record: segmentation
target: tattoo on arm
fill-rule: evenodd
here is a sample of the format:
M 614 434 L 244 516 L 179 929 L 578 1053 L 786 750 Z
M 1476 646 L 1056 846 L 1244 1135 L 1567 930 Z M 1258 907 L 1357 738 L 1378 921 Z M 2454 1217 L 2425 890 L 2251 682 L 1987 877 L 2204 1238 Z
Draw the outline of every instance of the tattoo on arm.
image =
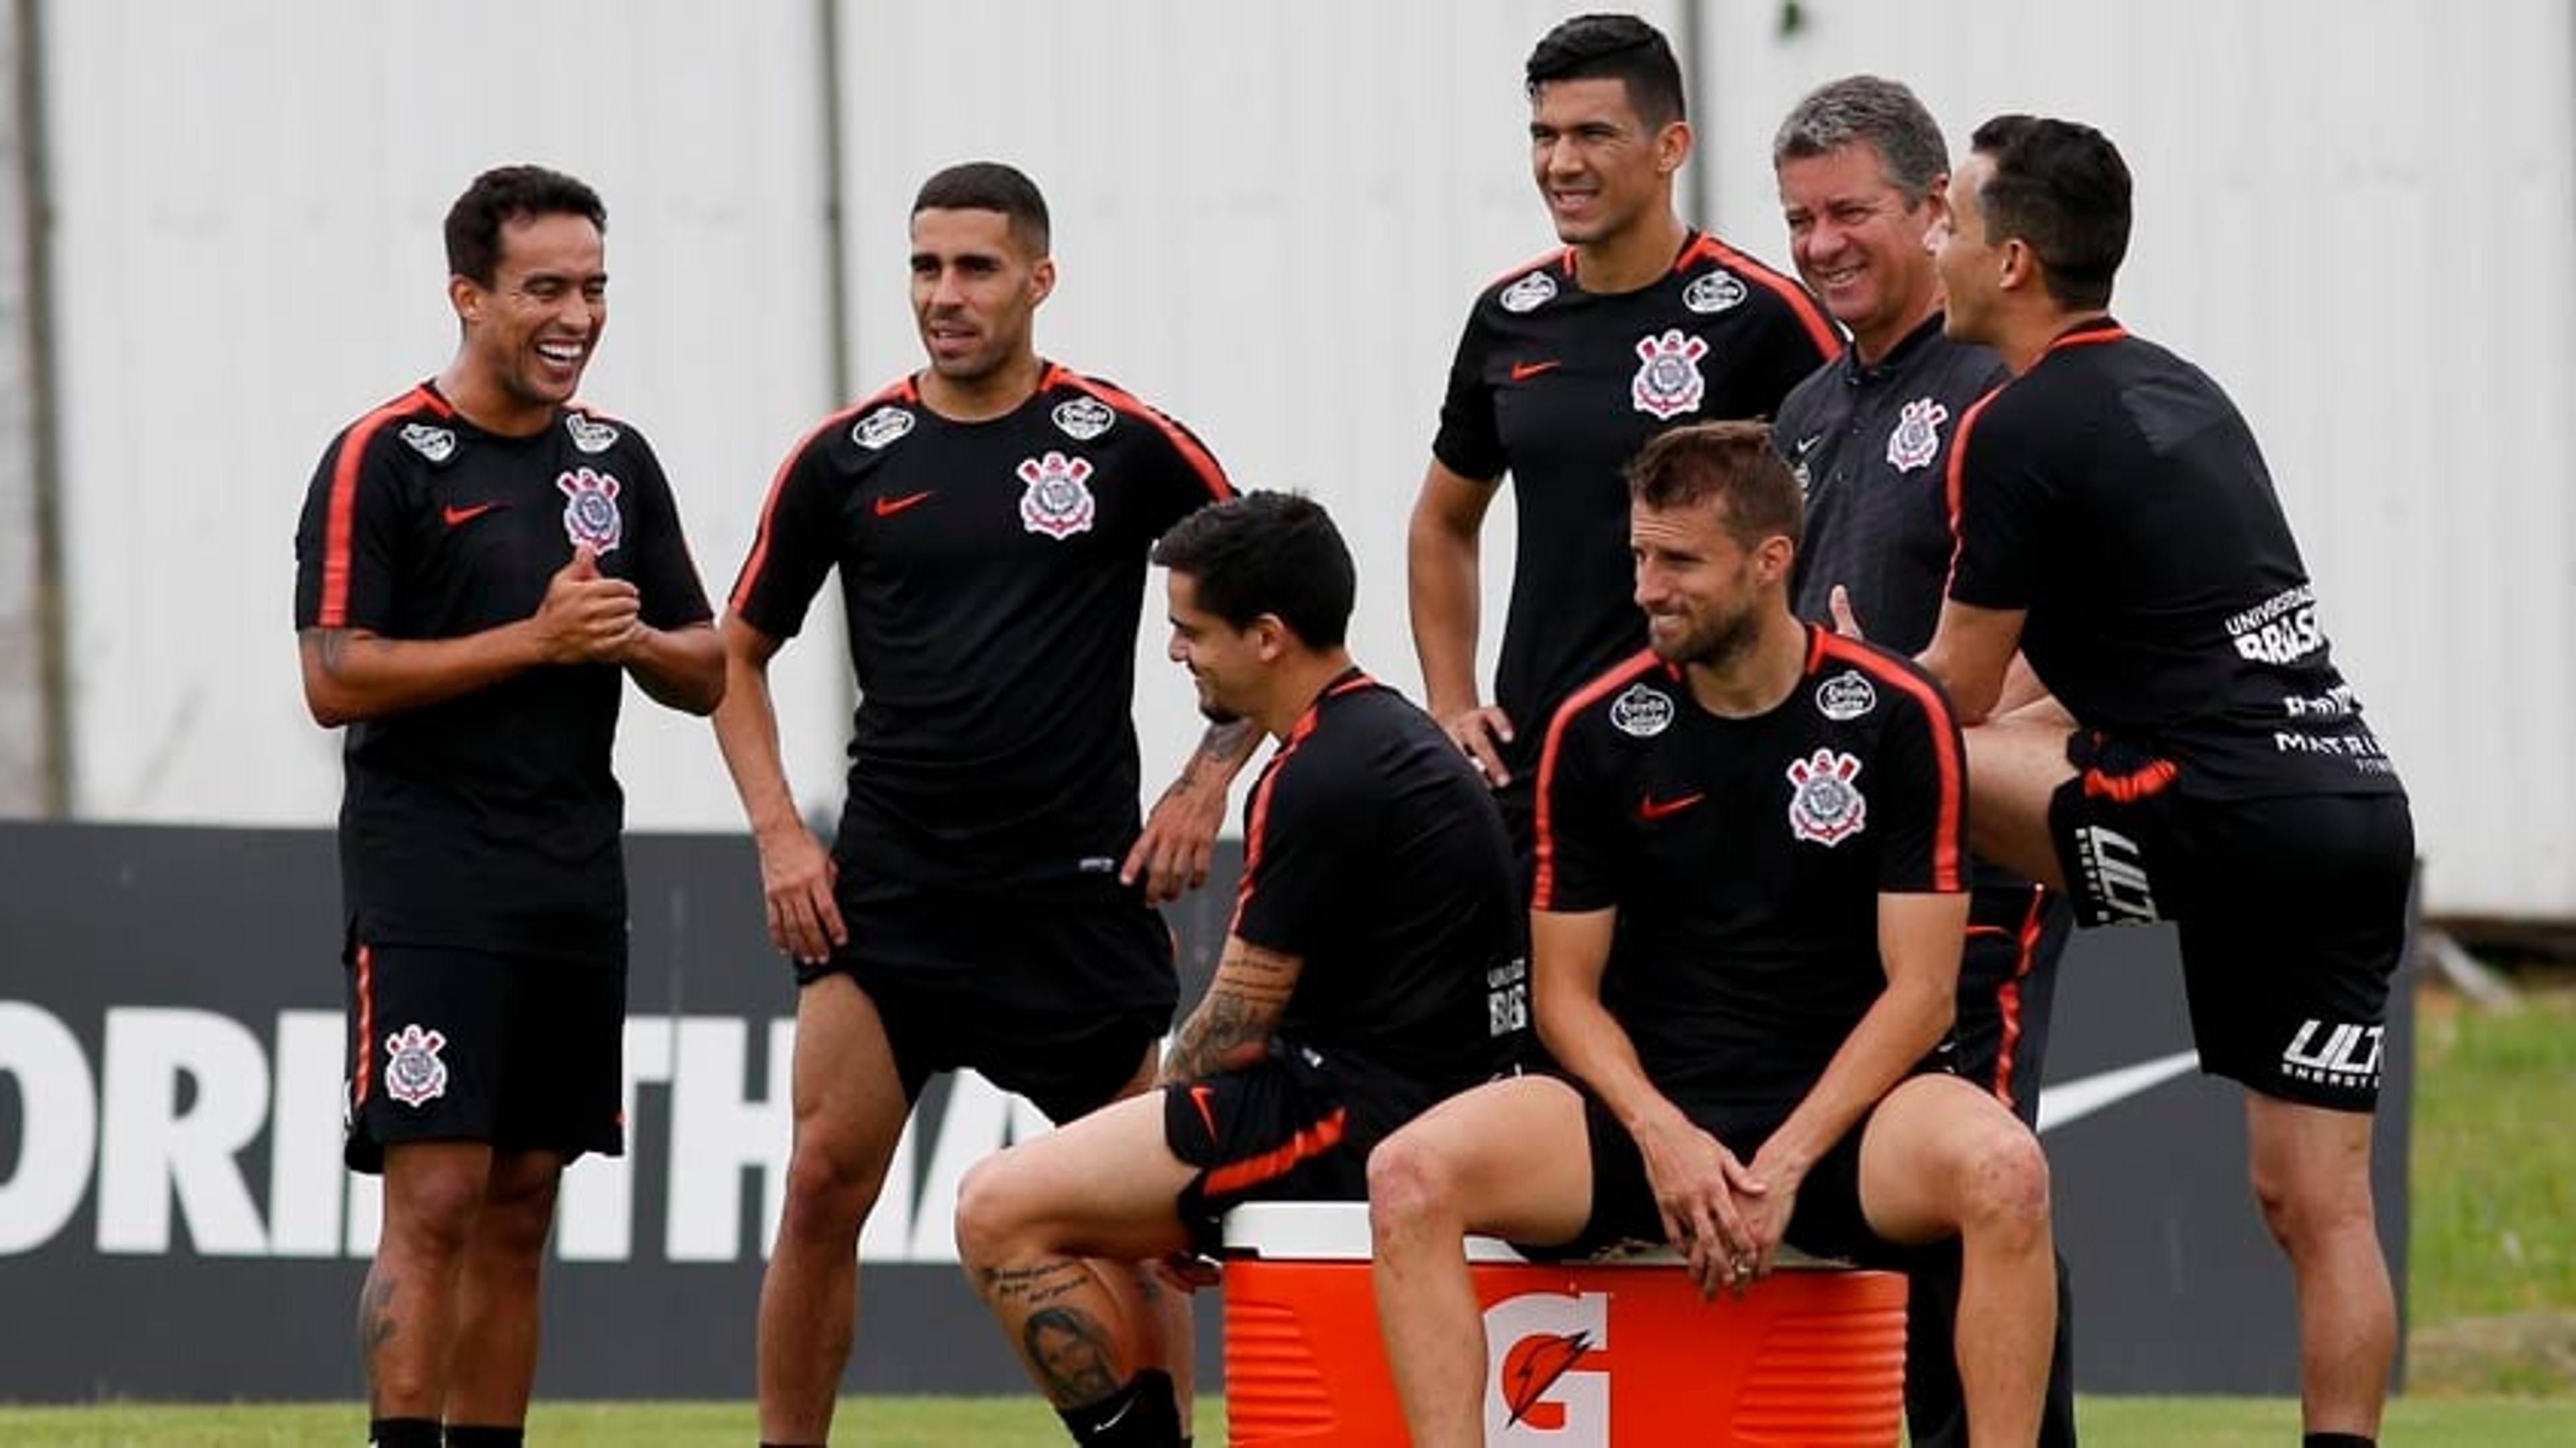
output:
M 1166 798 L 1207 785 L 1223 783 L 1250 753 L 1256 731 L 1250 720 L 1239 719 L 1228 723 L 1210 725 L 1174 781 L 1163 793 Z
M 1265 1046 L 1293 991 L 1302 966 L 1302 960 L 1230 939 L 1206 997 L 1176 1031 L 1162 1071 L 1163 1080 L 1189 1079 L 1240 1066 Z
M 351 643 L 350 631 L 344 628 L 315 628 L 307 631 L 307 636 L 314 641 L 320 663 L 326 674 L 337 675 Z

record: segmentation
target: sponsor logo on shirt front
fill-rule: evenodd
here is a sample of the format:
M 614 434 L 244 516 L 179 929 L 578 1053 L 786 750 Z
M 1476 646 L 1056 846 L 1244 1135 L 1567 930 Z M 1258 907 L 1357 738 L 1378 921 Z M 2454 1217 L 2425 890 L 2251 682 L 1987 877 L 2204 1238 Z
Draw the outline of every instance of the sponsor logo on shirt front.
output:
M 1612 701 L 1609 713 L 1613 725 L 1632 737 L 1647 738 L 1661 733 L 1672 723 L 1675 704 L 1669 695 L 1640 683 L 1631 686 Z
M 556 486 L 568 497 L 563 516 L 567 537 L 576 547 L 587 545 L 598 555 L 606 555 L 618 547 L 622 537 L 622 516 L 616 500 L 622 485 L 611 475 L 583 467 L 560 474 Z
M 1508 312 L 1524 315 L 1551 300 L 1557 295 L 1558 289 L 1552 278 L 1543 270 L 1520 278 L 1501 292 L 1498 303 Z
M 1684 290 L 1683 303 L 1692 312 L 1704 315 L 1720 313 L 1742 303 L 1748 294 L 1745 284 L 1730 272 L 1716 269 L 1697 278 Z
M 418 423 L 404 425 L 400 432 L 401 439 L 431 463 L 443 463 L 453 454 L 456 444 L 455 434 L 449 429 Z
M 909 433 L 915 425 L 915 415 L 908 410 L 893 406 L 883 406 L 869 413 L 854 425 L 850 435 L 855 443 L 872 451 L 880 450 Z
M 1711 350 L 1703 339 L 1671 328 L 1656 336 L 1641 337 L 1635 347 L 1642 364 L 1632 383 L 1632 397 L 1635 408 L 1664 421 L 1698 409 L 1705 392 L 1705 383 L 1697 363 Z
M 1900 411 L 1898 424 L 1889 437 L 1886 456 L 1889 464 L 1901 473 L 1929 466 L 1938 454 L 1940 443 L 1938 429 L 1950 416 L 1946 407 L 1935 398 L 1926 397 L 1904 404 Z
M 1052 451 L 1020 463 L 1015 474 L 1026 484 L 1019 509 L 1026 531 L 1060 539 L 1091 529 L 1096 515 L 1095 499 L 1086 484 L 1095 467 L 1087 460 Z
M 1088 396 L 1074 398 L 1058 405 L 1052 412 L 1052 419 L 1057 427 L 1077 442 L 1086 442 L 1096 438 L 1110 429 L 1115 421 L 1115 411 L 1103 403 Z
M 1805 758 L 1791 761 L 1786 772 L 1793 789 L 1788 815 L 1794 837 L 1831 847 L 1865 828 L 1866 800 L 1854 782 L 1862 767 L 1860 761 L 1850 754 L 1821 747 Z
M 387 1094 L 396 1101 L 416 1108 L 444 1094 L 448 1081 L 448 1069 L 438 1054 L 447 1041 L 442 1033 L 412 1023 L 385 1039 L 388 1057 L 384 1077 Z
M 1841 722 L 1861 717 L 1874 710 L 1877 700 L 1874 685 L 1856 670 L 1847 670 L 1819 685 L 1814 697 L 1817 708 L 1827 719 Z
M 567 413 L 565 419 L 566 427 L 577 450 L 587 454 L 596 454 L 606 451 L 616 443 L 620 435 L 617 427 L 601 423 L 577 413 Z

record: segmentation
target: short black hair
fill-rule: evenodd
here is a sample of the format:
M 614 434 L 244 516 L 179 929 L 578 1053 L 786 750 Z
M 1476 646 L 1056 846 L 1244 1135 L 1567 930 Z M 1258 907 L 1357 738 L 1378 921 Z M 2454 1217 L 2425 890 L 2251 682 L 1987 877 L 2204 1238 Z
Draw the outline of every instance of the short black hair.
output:
M 1803 501 L 1796 480 L 1774 446 L 1771 426 L 1761 421 L 1721 421 L 1668 429 L 1652 438 L 1625 469 L 1633 501 L 1657 512 L 1697 505 L 1713 498 L 1723 500 L 1727 529 L 1737 543 L 1749 549 L 1771 536 L 1785 536 L 1795 545 L 1802 537 Z
M 2132 176 L 2116 148 L 2097 128 L 2065 120 L 2008 113 L 1986 121 L 1972 135 L 1971 150 L 1989 157 L 1993 168 L 1978 197 L 1990 245 L 2018 238 L 2037 255 L 2049 294 L 2067 308 L 2106 308 L 2129 241 L 2132 217 Z
M 1563 80 L 1614 78 L 1624 82 L 1629 102 L 1651 130 L 1688 118 L 1679 64 L 1664 34 L 1637 16 L 1622 14 L 1587 14 L 1563 21 L 1541 38 L 1525 63 L 1526 91 L 1534 100 L 1543 84 Z
M 1151 562 L 1192 578 L 1198 605 L 1239 631 L 1264 614 L 1276 616 L 1309 648 L 1326 649 L 1343 645 L 1356 591 L 1355 567 L 1345 542 L 1321 504 L 1301 494 L 1259 491 L 1202 507 L 1167 531 L 1152 549 Z
M 604 235 L 606 228 L 605 206 L 593 188 L 571 176 L 537 165 L 509 165 L 486 170 L 455 200 L 445 218 L 444 236 L 449 272 L 487 288 L 495 285 L 503 225 L 514 220 L 561 214 L 582 216 Z
M 1019 169 L 1000 162 L 976 161 L 949 166 L 928 178 L 917 193 L 911 212 L 916 215 L 926 209 L 995 211 L 1005 216 L 1011 232 L 1033 256 L 1048 256 L 1051 244 L 1051 224 L 1047 204 L 1035 183 Z

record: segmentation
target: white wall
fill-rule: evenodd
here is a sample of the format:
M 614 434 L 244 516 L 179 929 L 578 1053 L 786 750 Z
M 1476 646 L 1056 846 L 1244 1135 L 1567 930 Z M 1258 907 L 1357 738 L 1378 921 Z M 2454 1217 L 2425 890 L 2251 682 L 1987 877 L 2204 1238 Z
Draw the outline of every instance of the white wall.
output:
M 1245 485 L 1305 487 L 1335 508 L 1362 566 L 1356 652 L 1390 682 L 1417 687 L 1403 611 L 1402 536 L 1464 304 L 1487 276 L 1551 244 L 1526 173 L 1519 63 L 1569 4 L 958 0 L 841 4 L 838 56 L 821 56 L 813 0 L 393 3 L 389 0 L 90 0 L 46 5 L 81 814 L 102 819 L 324 823 L 337 801 L 336 742 L 302 715 L 289 622 L 294 511 L 327 435 L 448 357 L 438 217 L 477 168 L 538 159 L 589 178 L 608 200 L 615 322 L 585 392 L 649 433 L 672 471 L 711 593 L 729 585 L 776 460 L 831 405 L 820 111 L 826 61 L 842 74 L 852 389 L 864 392 L 917 362 L 903 291 L 904 214 L 922 175 L 984 155 L 1020 163 L 1049 191 L 1063 282 L 1039 319 L 1043 351 L 1127 385 L 1191 423 Z M 1785 107 L 1815 81 L 1867 68 L 1912 80 L 1954 133 L 2003 108 L 2055 111 L 2102 124 L 2138 172 L 2140 221 L 2117 310 L 2229 385 L 2262 436 L 2327 601 L 2339 651 L 2414 787 L 2433 909 L 2576 914 L 2568 758 L 2527 735 L 2570 707 L 2569 337 L 2576 216 L 2569 25 L 2563 5 L 2497 0 L 2465 26 L 2429 0 L 1924 3 L 1802 0 L 1803 30 L 1784 39 L 1772 0 L 1707 2 L 1697 115 L 1717 184 L 1702 219 L 1761 257 L 1784 260 L 1767 141 Z M 704 726 L 636 702 L 620 755 L 637 825 L 733 829 L 735 809 Z M 791 771 L 809 805 L 836 803 L 845 664 L 822 629 L 780 662 Z M 1139 682 L 1150 790 L 1198 728 L 1149 626 Z M 1490 583 L 1509 567 L 1509 509 L 1488 533 Z

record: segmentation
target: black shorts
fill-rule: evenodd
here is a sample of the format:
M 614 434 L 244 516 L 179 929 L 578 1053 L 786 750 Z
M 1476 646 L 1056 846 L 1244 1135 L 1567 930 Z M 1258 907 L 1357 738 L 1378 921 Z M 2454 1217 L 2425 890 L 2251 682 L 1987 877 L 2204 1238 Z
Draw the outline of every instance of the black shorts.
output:
M 1032 1102 L 1059 1125 L 1115 1100 L 1169 1028 L 1177 995 L 1173 936 L 1158 914 L 1132 892 L 1078 902 L 1018 901 L 951 890 L 880 885 L 863 895 L 839 900 L 849 939 L 827 964 L 795 966 L 800 986 L 834 973 L 848 974 L 866 992 L 883 1022 L 906 1097 L 911 1102 L 934 1073 L 970 1069 Z
M 1376 1141 L 1431 1102 L 1430 1097 L 1389 1075 L 1325 1056 L 1304 1046 L 1273 1044 L 1270 1056 L 1252 1067 L 1163 1087 L 1165 1143 L 1182 1163 L 1200 1169 L 1175 1202 L 1195 1251 L 1215 1257 L 1221 1245 L 1222 1216 L 1236 1204 L 1249 1201 L 1359 1201 L 1367 1199 L 1366 1160 Z
M 584 962 L 418 946 L 359 944 L 348 963 L 344 1162 L 355 1171 L 380 1174 L 387 1145 L 418 1140 L 484 1141 L 498 1151 L 551 1150 L 569 1159 L 590 1151 L 620 1156 L 624 1146 L 622 1047 L 627 975 L 622 961 Z
M 1668 1246 L 1661 1215 L 1641 1154 L 1628 1130 L 1595 1094 L 1578 1081 L 1567 1078 L 1583 1097 L 1593 1187 L 1589 1219 L 1575 1238 L 1562 1244 L 1511 1244 L 1522 1254 L 1538 1261 L 1575 1260 L 1627 1245 Z M 1872 1114 L 1864 1113 L 1835 1145 L 1813 1163 L 1800 1186 L 1785 1237 L 1787 1244 L 1810 1256 L 1846 1260 L 1864 1266 L 1906 1269 L 1919 1254 L 1880 1238 L 1865 1222 L 1859 1187 L 1859 1143 Z M 1686 1115 L 1748 1165 L 1763 1142 L 1785 1117 L 1751 1117 L 1685 1108 Z
M 2073 912 L 2065 895 L 2026 882 L 1986 883 L 1982 878 L 1974 891 L 1960 971 L 1950 1070 L 1995 1096 L 2027 1124 L 2034 1124 L 2059 961 L 2073 928 Z
M 2191 1019 L 2203 1070 L 2280 1099 L 2354 1112 L 2374 1110 L 2381 1082 L 2385 1008 L 2390 980 L 2404 950 L 2415 841 L 2407 801 L 2399 794 L 2311 795 L 2232 801 L 2195 800 L 2170 789 L 2122 798 L 2079 777 L 2058 788 L 2048 811 L 2052 835 L 2084 925 L 2177 922 Z

